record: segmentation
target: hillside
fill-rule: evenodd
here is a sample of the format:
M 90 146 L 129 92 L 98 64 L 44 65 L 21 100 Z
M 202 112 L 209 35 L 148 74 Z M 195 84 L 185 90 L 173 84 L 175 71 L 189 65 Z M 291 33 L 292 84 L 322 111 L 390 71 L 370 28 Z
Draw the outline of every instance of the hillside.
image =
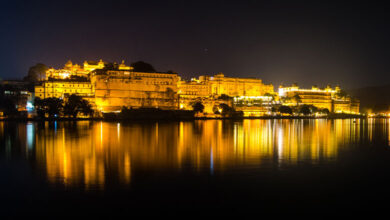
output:
M 352 89 L 347 91 L 350 95 L 360 100 L 361 111 L 365 111 L 368 109 L 370 109 L 376 112 L 381 111 L 386 111 L 390 110 L 390 85 L 385 85 L 383 86 L 377 86 L 360 88 L 356 89 Z

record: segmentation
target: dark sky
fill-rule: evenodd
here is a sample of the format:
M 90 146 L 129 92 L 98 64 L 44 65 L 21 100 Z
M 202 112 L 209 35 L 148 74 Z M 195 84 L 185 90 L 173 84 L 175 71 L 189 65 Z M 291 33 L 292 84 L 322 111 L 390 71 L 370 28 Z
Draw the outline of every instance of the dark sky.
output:
M 222 72 L 229 76 L 256 77 L 277 86 L 281 83 L 288 84 L 295 82 L 303 86 L 337 84 L 349 88 L 390 83 L 389 66 L 389 35 L 388 9 L 382 3 L 350 1 L 202 1 L 66 1 L 1 1 L 0 12 L 0 78 L 22 78 L 27 72 L 29 67 L 39 62 L 58 68 L 68 60 L 80 63 L 86 60 L 101 60 L 119 62 L 123 59 L 128 63 L 141 60 L 151 63 L 159 71 L 174 70 L 185 78 Z

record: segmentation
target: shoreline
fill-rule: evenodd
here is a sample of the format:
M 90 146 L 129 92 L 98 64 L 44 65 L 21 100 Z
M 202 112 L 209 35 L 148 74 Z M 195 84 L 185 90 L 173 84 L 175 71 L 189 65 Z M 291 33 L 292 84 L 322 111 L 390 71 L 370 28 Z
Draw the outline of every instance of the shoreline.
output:
M 0 118 L 0 121 L 6 121 L 35 122 L 58 121 L 96 121 L 119 122 L 126 122 L 133 121 L 137 122 L 160 121 L 166 121 L 164 122 L 170 121 L 174 122 L 175 121 L 191 121 L 214 120 L 252 120 L 261 119 L 265 120 L 276 119 L 368 119 L 368 116 L 356 115 L 333 115 L 331 116 L 322 117 L 308 116 L 270 116 L 248 117 L 204 117 L 182 118 L 130 118 L 132 119 L 126 118 L 105 118 L 101 117 L 95 118 L 43 118 L 45 119 L 39 118 Z M 376 118 L 387 118 L 385 117 L 373 117 Z

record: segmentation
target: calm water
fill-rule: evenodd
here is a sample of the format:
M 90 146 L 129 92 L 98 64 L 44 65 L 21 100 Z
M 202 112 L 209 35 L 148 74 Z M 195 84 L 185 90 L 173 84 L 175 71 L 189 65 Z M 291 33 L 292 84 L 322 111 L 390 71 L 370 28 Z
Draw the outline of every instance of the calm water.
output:
M 0 122 L 0 181 L 1 213 L 9 215 L 32 214 L 50 215 L 54 213 L 71 214 L 77 213 L 91 215 L 108 213 L 132 215 L 143 214 L 178 214 L 182 212 L 212 212 L 216 214 L 275 212 L 326 212 L 362 210 L 385 210 L 387 203 L 381 201 L 389 197 L 390 157 L 390 120 L 383 119 L 371 120 L 260 120 L 226 121 L 215 120 L 188 122 L 130 123 L 94 122 L 30 122 L 26 123 Z

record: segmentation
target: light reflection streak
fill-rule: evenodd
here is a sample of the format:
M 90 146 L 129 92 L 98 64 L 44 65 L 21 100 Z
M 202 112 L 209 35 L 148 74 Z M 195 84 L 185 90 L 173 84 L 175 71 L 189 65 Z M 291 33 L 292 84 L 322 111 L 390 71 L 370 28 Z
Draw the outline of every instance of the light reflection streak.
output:
M 120 123 L 117 123 L 117 132 L 118 142 L 120 138 Z
M 211 176 L 214 172 L 214 158 L 213 153 L 213 149 L 211 146 L 210 153 L 210 170 Z
M 27 135 L 27 147 L 28 151 L 32 150 L 34 143 L 35 134 L 35 130 L 34 125 L 30 122 L 28 122 L 26 126 L 27 132 L 26 131 Z

